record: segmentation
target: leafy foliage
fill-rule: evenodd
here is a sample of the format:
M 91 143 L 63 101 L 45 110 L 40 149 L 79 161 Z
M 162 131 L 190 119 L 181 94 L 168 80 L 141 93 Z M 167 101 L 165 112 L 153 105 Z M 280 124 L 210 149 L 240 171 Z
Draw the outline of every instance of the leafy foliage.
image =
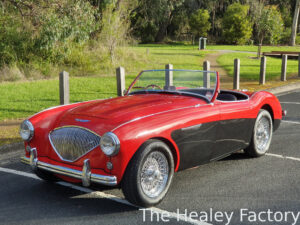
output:
M 224 39 L 226 43 L 231 44 L 237 44 L 241 45 L 245 44 L 250 40 L 252 33 L 252 24 L 248 15 L 249 7 L 248 5 L 242 5 L 238 3 L 234 3 L 228 7 L 226 11 L 223 19 Z
M 131 19 L 134 30 L 135 36 L 140 37 L 142 42 L 154 42 L 154 41 L 158 42 L 162 41 L 165 36 L 168 27 L 171 23 L 175 9 L 182 5 L 185 0 L 139 0 L 138 3 L 137 8 L 133 11 Z
M 32 51 L 33 45 L 33 41 L 31 37 L 31 33 L 26 29 L 22 29 L 22 27 L 26 27 L 28 24 L 22 24 L 21 18 L 16 17 L 12 14 L 8 12 L 4 12 L 0 13 L 0 67 L 6 64 L 10 64 L 19 60 L 28 61 L 30 56 L 28 53 Z
M 127 18 L 127 13 L 126 8 L 121 7 L 119 10 L 114 10 L 114 9 L 113 5 L 109 5 L 104 12 L 102 18 L 102 31 L 99 37 L 99 39 L 104 45 L 108 50 L 110 57 L 111 63 L 114 63 L 115 59 L 116 47 L 119 46 L 123 45 L 128 39 L 128 35 L 129 25 Z
M 27 62 L 33 57 L 40 57 L 45 60 L 53 62 L 61 62 L 68 53 L 68 48 L 70 43 L 81 43 L 89 40 L 90 34 L 97 29 L 98 25 L 95 20 L 93 7 L 87 2 L 83 0 L 54 0 L 50 2 L 39 0 L 30 0 L 26 1 L 5 1 L 1 8 L 2 13 L 0 16 L 1 29 L 0 38 L 1 42 L 0 53 L 1 64 L 9 64 L 18 61 L 23 61 Z
M 276 44 L 285 44 L 289 42 L 293 20 L 293 14 L 296 4 L 296 0 L 210 0 L 204 1 L 192 0 L 60 0 L 1 0 L 0 5 L 0 80 L 13 80 L 24 77 L 34 77 L 49 76 L 61 67 L 69 66 L 85 74 L 92 74 L 99 69 L 97 61 L 101 63 L 100 68 L 111 72 L 115 66 L 124 59 L 123 46 L 136 40 L 144 43 L 149 42 L 158 42 L 187 41 L 194 40 L 195 36 L 207 36 L 209 43 L 228 44 L 247 44 L 251 43 Z M 12 73 L 11 78 L 6 74 Z M 12 71 L 7 73 L 2 71 Z
M 276 6 L 266 6 L 260 5 L 254 18 L 255 24 L 257 31 L 257 36 L 260 44 L 264 44 L 263 43 L 265 39 L 266 43 L 277 44 L 281 38 L 281 36 L 283 32 L 284 27 L 283 26 L 283 21 L 281 15 Z
M 209 23 L 210 16 L 208 10 L 202 9 L 200 9 L 191 15 L 189 22 L 190 28 L 191 26 L 191 31 L 198 37 L 202 36 L 205 37 L 207 36 L 207 32 L 210 30 L 211 26 L 210 21 Z

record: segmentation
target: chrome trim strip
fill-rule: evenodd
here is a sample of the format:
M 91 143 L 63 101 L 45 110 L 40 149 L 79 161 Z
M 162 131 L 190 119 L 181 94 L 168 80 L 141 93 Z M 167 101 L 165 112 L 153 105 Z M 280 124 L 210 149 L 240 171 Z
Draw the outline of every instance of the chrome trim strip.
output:
M 196 104 L 198 105 L 189 106 L 176 109 L 168 110 L 156 113 L 150 114 L 145 116 L 139 117 L 136 118 L 123 123 L 112 129 L 111 132 L 113 132 L 117 129 L 132 122 L 134 122 L 141 119 L 157 115 L 169 112 L 185 109 L 192 108 L 197 108 L 199 107 L 209 105 L 207 104 L 203 104 L 205 105 Z
M 249 101 L 249 97 L 247 100 L 237 100 L 229 101 L 225 101 L 219 100 L 217 99 L 218 102 L 227 103 L 241 102 L 248 102 Z
M 36 161 L 36 168 L 48 171 L 53 173 L 62 175 L 82 180 L 83 184 L 83 185 L 88 184 L 84 182 L 86 182 L 90 183 L 91 182 L 105 185 L 109 186 L 113 186 L 117 185 L 117 180 L 116 176 L 110 176 L 95 174 L 91 173 L 89 169 L 87 169 L 87 165 L 84 165 L 83 170 L 83 171 L 71 169 L 66 167 L 58 166 L 50 164 L 40 161 L 36 158 L 35 163 Z M 21 162 L 28 165 L 31 165 L 31 159 L 25 156 L 21 158 Z M 34 159 L 34 154 L 31 154 Z

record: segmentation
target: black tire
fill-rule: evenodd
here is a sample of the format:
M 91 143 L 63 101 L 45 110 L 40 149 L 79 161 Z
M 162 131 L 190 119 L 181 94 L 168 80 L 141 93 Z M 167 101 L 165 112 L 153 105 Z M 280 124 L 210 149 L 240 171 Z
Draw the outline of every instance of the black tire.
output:
M 261 109 L 258 114 L 253 130 L 251 141 L 249 146 L 245 149 L 245 153 L 252 157 L 259 157 L 265 155 L 265 154 L 269 149 L 272 138 L 273 130 L 273 122 L 272 118 L 270 114 L 267 110 Z M 258 132 L 260 128 L 260 123 L 261 123 L 263 119 L 263 122 L 268 123 L 268 125 L 266 125 L 264 134 L 261 137 L 264 143 L 263 145 L 260 145 L 260 142 Z
M 37 176 L 43 180 L 47 182 L 49 182 L 53 183 L 59 181 L 60 179 L 56 177 L 56 176 L 51 173 L 50 172 L 39 169 L 37 169 L 34 171 Z
M 171 183 L 173 177 L 174 171 L 174 162 L 172 153 L 169 148 L 166 144 L 158 140 L 149 140 L 145 142 L 135 154 L 128 165 L 126 170 L 121 184 L 122 190 L 127 200 L 133 204 L 138 206 L 147 207 L 155 205 L 162 201 L 167 193 Z M 153 170 L 151 174 L 152 178 L 158 179 L 157 176 L 161 176 L 158 178 L 160 179 L 164 176 L 163 187 L 161 187 L 161 191 L 156 193 L 157 196 L 150 196 L 147 192 L 149 193 L 145 186 L 147 182 L 151 182 L 149 176 L 142 181 L 142 171 L 145 176 L 146 173 L 145 168 L 147 168 L 146 161 L 149 165 L 150 160 L 148 159 L 153 159 L 154 156 L 159 156 L 161 165 L 165 165 L 166 161 L 168 164 L 168 171 L 163 169 L 164 174 L 163 175 L 162 170 Z M 156 161 L 156 166 L 158 166 L 159 161 Z

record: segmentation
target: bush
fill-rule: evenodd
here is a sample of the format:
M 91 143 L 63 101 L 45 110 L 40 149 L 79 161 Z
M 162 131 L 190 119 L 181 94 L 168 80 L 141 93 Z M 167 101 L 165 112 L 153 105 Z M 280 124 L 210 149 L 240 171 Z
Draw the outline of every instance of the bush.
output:
M 296 38 L 296 45 L 300 45 L 300 35 L 298 34 Z
M 289 44 L 291 36 L 291 28 L 287 28 L 282 32 L 280 41 L 278 42 L 281 44 Z
M 33 47 L 32 34 L 27 30 L 21 28 L 23 27 L 22 22 L 19 18 L 6 13 L 2 13 L 4 14 L 0 14 L 0 67 L 4 65 L 10 65 L 18 61 L 28 61 Z
M 99 25 L 95 20 L 95 10 L 86 0 L 71 0 L 51 1 L 40 2 L 32 0 L 28 0 L 29 7 L 25 4 L 19 4 L 18 7 L 13 6 L 19 2 L 0 4 L 0 66 L 6 64 L 8 65 L 14 62 L 29 62 L 34 57 L 40 57 L 41 59 L 50 61 L 56 63 L 62 62 L 70 46 L 74 43 L 80 43 L 85 42 L 90 39 L 90 34 L 96 30 Z
M 40 23 L 38 35 L 35 39 L 35 44 L 34 46 L 37 51 L 37 54 L 44 59 L 48 59 L 53 62 L 61 62 L 65 54 L 73 43 L 83 43 L 89 39 L 91 33 L 97 29 L 98 24 L 96 23 L 94 15 L 95 11 L 89 3 L 83 0 L 75 1 L 77 0 L 62 0 L 59 8 L 53 4 L 52 9 L 40 14 L 36 18 Z
M 261 44 L 278 44 L 281 39 L 288 35 L 289 30 L 287 29 L 285 34 L 283 36 L 284 29 L 283 22 L 280 11 L 277 8 L 277 6 L 269 5 L 270 6 L 265 6 L 261 3 L 256 9 L 253 18 L 255 25 L 256 34 L 258 43 Z
M 211 26 L 210 21 L 209 23 L 210 16 L 208 11 L 203 9 L 200 9 L 191 15 L 189 22 L 190 27 L 192 32 L 196 37 L 201 37 L 199 36 L 206 37 L 207 37 L 207 32 L 210 30 Z
M 278 44 L 280 40 L 282 37 L 284 29 L 283 22 L 280 11 L 278 10 L 277 6 L 266 6 L 263 11 L 263 15 L 260 21 L 265 24 L 260 25 L 264 27 L 263 31 L 265 34 L 265 43 L 272 44 Z
M 248 43 L 252 35 L 252 24 L 248 15 L 249 7 L 248 5 L 242 5 L 238 3 L 234 3 L 228 7 L 226 11 L 222 22 L 223 24 L 223 36 L 225 43 L 230 44 L 235 44 L 242 45 Z

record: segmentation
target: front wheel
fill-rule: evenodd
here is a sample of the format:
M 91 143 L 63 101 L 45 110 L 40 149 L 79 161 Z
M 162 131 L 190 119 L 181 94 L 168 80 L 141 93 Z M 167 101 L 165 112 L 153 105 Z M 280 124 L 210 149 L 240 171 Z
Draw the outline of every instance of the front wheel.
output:
M 269 112 L 265 110 L 261 109 L 259 112 L 255 123 L 251 141 L 249 146 L 245 149 L 245 152 L 249 155 L 253 157 L 259 157 L 264 155 L 269 149 L 272 137 L 273 131 L 273 123 L 272 118 Z
M 150 140 L 145 142 L 141 147 L 136 153 L 130 162 L 125 172 L 121 186 L 122 186 L 122 190 L 127 200 L 132 203 L 140 206 L 147 207 L 155 205 L 159 203 L 166 195 L 172 180 L 174 172 L 174 163 L 172 154 L 168 146 L 164 143 L 158 140 Z

